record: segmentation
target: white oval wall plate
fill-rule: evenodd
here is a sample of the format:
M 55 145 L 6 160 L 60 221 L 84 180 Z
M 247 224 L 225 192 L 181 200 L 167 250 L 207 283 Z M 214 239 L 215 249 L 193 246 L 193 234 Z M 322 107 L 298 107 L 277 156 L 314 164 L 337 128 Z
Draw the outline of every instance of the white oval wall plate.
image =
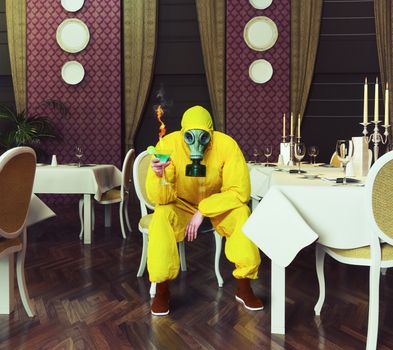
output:
M 273 68 L 269 61 L 262 59 L 260 59 L 253 62 L 252 63 L 249 68 L 249 75 L 252 81 L 256 83 L 261 84 L 268 82 L 272 77 L 273 73 Z
M 244 29 L 244 39 L 247 45 L 252 49 L 258 51 L 264 51 L 270 49 L 276 43 L 278 36 L 278 32 L 277 27 L 274 21 L 267 17 L 263 16 L 259 16 L 251 19 L 246 25 Z
M 255 8 L 257 9 L 261 9 L 262 10 L 267 8 L 271 5 L 273 0 L 249 0 L 251 5 Z
M 89 41 L 90 37 L 89 29 L 84 22 L 78 19 L 74 18 L 64 20 L 57 29 L 56 35 L 56 39 L 60 47 L 65 51 L 71 53 L 76 53 L 82 51 L 87 45 Z
M 72 12 L 76 12 L 80 10 L 83 7 L 84 3 L 85 0 L 61 0 L 61 4 L 63 8 L 67 11 Z
M 61 70 L 61 75 L 63 79 L 66 83 L 70 85 L 74 85 L 78 84 L 83 80 L 85 73 L 85 71 L 82 65 L 82 64 L 77 61 L 67 61 L 63 66 Z

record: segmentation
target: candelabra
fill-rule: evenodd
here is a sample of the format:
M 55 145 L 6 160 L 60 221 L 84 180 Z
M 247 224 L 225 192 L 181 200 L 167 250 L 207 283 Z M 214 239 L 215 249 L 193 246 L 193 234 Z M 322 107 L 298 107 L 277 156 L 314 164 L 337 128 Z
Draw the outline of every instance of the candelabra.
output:
M 385 144 L 387 143 L 389 132 L 388 128 L 389 130 L 390 125 L 386 124 L 381 126 L 385 129 L 384 134 L 380 134 L 378 125 L 381 121 L 371 121 L 374 125 L 374 129 L 370 136 L 367 136 L 368 134 L 367 126 L 372 123 L 359 123 L 364 126 L 363 127 L 363 135 L 365 136 L 368 143 L 372 142 L 374 144 L 373 149 L 373 153 L 374 161 L 378 160 L 379 154 L 379 145 L 380 143 Z
M 294 135 L 290 135 L 290 158 L 289 165 L 292 166 L 294 165 L 294 158 L 295 160 L 294 154 L 295 138 L 295 136 Z

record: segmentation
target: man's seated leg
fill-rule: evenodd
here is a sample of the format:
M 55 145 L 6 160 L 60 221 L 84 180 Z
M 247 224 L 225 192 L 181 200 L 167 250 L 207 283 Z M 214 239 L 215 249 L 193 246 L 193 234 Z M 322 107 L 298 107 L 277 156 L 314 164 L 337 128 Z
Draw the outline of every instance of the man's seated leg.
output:
M 212 220 L 215 227 L 218 232 L 226 237 L 225 253 L 229 261 L 233 262 L 236 265 L 233 274 L 237 281 L 237 290 L 235 296 L 236 300 L 243 304 L 247 309 L 255 311 L 264 309 L 263 302 L 255 296 L 250 284 L 250 279 L 256 279 L 258 275 L 258 269 L 261 261 L 259 251 L 256 245 L 248 239 L 242 231 L 242 227 L 250 214 L 250 210 L 245 204 L 244 206 L 233 210 Z
M 151 306 L 151 311 L 153 315 L 162 316 L 167 315 L 169 311 L 170 294 L 169 289 L 168 282 L 176 278 L 179 272 L 179 256 L 177 247 L 177 243 L 184 239 L 185 226 L 192 215 L 184 210 L 175 203 L 172 204 L 162 205 L 156 206 L 149 228 L 149 235 L 148 250 L 147 265 L 149 276 L 151 282 L 157 282 L 156 293 Z

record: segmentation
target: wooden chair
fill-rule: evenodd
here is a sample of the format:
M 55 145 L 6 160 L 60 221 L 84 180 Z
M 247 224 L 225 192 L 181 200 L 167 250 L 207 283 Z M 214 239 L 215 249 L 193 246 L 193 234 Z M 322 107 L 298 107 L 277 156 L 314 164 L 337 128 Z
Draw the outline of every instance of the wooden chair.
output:
M 36 156 L 34 150 L 28 147 L 16 147 L 6 152 L 0 156 L 0 262 L 0 278 L 3 279 L 0 283 L 4 285 L 4 279 L 9 278 L 8 284 L 13 287 L 13 260 L 15 253 L 17 256 L 16 269 L 18 286 L 21 299 L 24 307 L 29 317 L 33 317 L 34 313 L 31 301 L 30 301 L 26 285 L 24 270 L 27 234 L 26 224 L 28 211 L 31 198 L 36 166 Z M 10 303 L 10 309 L 8 313 L 12 311 L 13 297 L 13 288 L 0 296 L 9 299 L 8 301 L 2 300 L 2 304 Z
M 119 213 L 121 228 L 123 239 L 126 239 L 126 232 L 124 222 L 124 217 L 126 222 L 128 230 L 131 232 L 132 231 L 129 219 L 128 212 L 128 208 L 129 192 L 131 180 L 132 162 L 134 151 L 134 149 L 130 149 L 127 153 L 124 160 L 122 170 L 122 182 L 120 188 L 115 188 L 108 191 L 102 194 L 101 199 L 97 201 L 100 204 L 105 205 L 105 226 L 110 228 L 111 224 L 111 205 L 116 203 L 120 203 L 119 208 Z M 81 231 L 79 237 L 81 240 L 83 236 L 83 199 L 80 199 L 79 204 L 79 211 L 81 226 Z M 92 225 L 94 228 L 94 209 L 91 214 L 93 219 Z
M 150 202 L 147 196 L 145 186 L 146 177 L 148 169 L 151 163 L 151 156 L 145 150 L 136 157 L 133 168 L 133 179 L 136 193 L 140 202 L 141 216 L 138 226 L 139 230 L 142 234 L 143 238 L 143 242 L 141 258 L 139 268 L 137 273 L 137 277 L 141 277 L 145 271 L 147 258 L 148 231 L 148 227 L 152 217 L 152 214 L 148 214 L 148 209 L 152 211 L 154 210 L 154 204 Z M 222 238 L 213 228 L 206 230 L 200 232 L 203 233 L 214 231 L 214 235 L 216 247 L 215 254 L 215 272 L 219 288 L 223 286 L 223 280 L 219 268 L 219 263 L 221 252 L 222 242 Z M 180 260 L 181 271 L 186 271 L 185 246 L 184 241 L 178 243 Z M 152 283 L 150 293 L 152 297 L 155 295 L 155 283 Z
M 389 152 L 377 160 L 371 168 L 366 181 L 365 188 L 365 213 L 370 233 L 370 244 L 364 247 L 353 249 L 335 249 L 317 244 L 316 249 L 316 267 L 320 290 L 320 293 L 318 301 L 314 308 L 316 315 L 320 315 L 321 309 L 323 305 L 325 297 L 325 283 L 323 270 L 324 264 L 324 259 L 326 254 L 338 261 L 347 264 L 363 266 L 369 266 L 369 308 L 367 342 L 366 350 L 371 350 L 376 349 L 378 333 L 379 299 L 379 294 L 380 272 L 381 268 L 389 268 L 393 266 L 393 176 L 393 152 Z

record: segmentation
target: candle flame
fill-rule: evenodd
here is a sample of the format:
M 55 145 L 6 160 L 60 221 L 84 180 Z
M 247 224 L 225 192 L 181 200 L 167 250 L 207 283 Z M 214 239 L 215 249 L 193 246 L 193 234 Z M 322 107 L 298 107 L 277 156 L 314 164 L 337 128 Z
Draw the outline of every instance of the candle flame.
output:
M 164 114 L 164 110 L 162 108 L 160 104 L 156 109 L 156 116 L 160 124 L 159 131 L 159 139 L 161 139 L 166 133 L 166 127 L 161 118 L 162 118 L 163 114 Z

